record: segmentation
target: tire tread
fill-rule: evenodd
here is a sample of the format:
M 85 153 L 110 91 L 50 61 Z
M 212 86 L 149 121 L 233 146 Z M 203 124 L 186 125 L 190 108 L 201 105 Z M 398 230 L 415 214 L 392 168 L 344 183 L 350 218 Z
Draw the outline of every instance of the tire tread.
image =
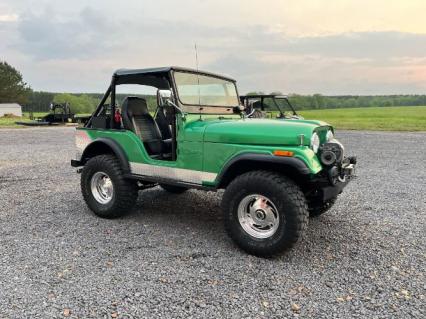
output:
M 105 154 L 103 155 L 99 155 L 92 158 L 88 161 L 84 167 L 82 174 L 81 190 L 85 201 L 91 210 L 97 215 L 104 218 L 115 218 L 123 215 L 131 209 L 135 204 L 138 194 L 138 190 L 136 185 L 134 182 L 124 178 L 123 170 L 119 161 L 114 155 Z M 113 171 L 115 183 L 114 186 L 116 199 L 113 206 L 110 211 L 104 213 L 96 210 L 91 203 L 93 200 L 91 196 L 90 184 L 86 179 L 88 173 L 90 176 L 90 171 L 98 167 L 99 167 L 101 171 L 102 167 L 107 167 Z
M 261 180 L 271 184 L 283 191 L 288 200 L 294 205 L 295 213 L 286 216 L 286 231 L 282 245 L 273 245 L 269 247 L 266 245 L 259 245 L 259 247 L 253 247 L 245 243 L 235 234 L 232 223 L 225 222 L 225 229 L 229 236 L 243 249 L 252 254 L 265 257 L 272 256 L 292 248 L 297 241 L 302 237 L 308 223 L 308 208 L 305 197 L 303 193 L 295 182 L 287 177 L 276 172 L 264 170 L 256 170 L 244 174 L 237 177 L 229 184 L 222 201 L 222 208 L 225 215 L 224 220 L 227 221 L 229 212 L 233 198 L 236 193 L 241 186 L 253 182 L 253 180 Z

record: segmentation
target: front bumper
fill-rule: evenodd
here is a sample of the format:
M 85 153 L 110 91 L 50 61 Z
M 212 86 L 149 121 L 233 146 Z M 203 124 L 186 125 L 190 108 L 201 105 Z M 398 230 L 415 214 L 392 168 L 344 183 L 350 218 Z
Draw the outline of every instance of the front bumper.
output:
M 318 201 L 325 202 L 335 197 L 340 194 L 347 185 L 351 179 L 355 178 L 356 157 L 348 157 L 343 160 L 341 164 L 330 167 L 322 171 L 322 172 L 314 181 L 314 188 L 311 193 L 311 197 Z
M 79 160 L 72 159 L 71 162 L 71 166 L 74 167 L 78 167 L 83 166 L 82 162 Z
M 349 182 L 349 180 L 346 180 L 342 182 L 340 181 L 335 184 L 336 185 L 330 186 L 326 186 L 319 189 L 317 195 L 317 199 L 323 202 L 327 201 L 335 197 L 340 194 Z

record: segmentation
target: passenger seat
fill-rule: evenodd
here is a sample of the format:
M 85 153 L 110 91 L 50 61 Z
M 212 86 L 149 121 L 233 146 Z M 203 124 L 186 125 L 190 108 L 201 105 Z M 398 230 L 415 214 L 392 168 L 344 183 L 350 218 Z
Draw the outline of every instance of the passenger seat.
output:
M 160 158 L 165 159 L 170 157 L 172 141 L 171 139 L 163 139 L 161 133 L 157 124 L 149 112 L 147 105 L 146 100 L 142 98 L 134 96 L 127 96 L 122 103 L 122 116 L 124 128 L 134 132 L 142 140 L 149 155 L 154 158 Z

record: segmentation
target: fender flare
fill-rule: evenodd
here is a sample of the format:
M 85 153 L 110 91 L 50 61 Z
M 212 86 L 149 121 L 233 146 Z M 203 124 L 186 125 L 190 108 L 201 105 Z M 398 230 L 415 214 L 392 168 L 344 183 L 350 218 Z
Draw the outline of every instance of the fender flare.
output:
M 118 159 L 120 163 L 124 173 L 130 173 L 130 167 L 128 158 L 122 147 L 114 140 L 110 138 L 106 138 L 102 137 L 103 138 L 98 138 L 92 141 L 84 150 L 81 157 L 81 162 L 84 166 L 87 157 L 92 157 L 87 155 L 89 155 L 91 151 L 95 147 L 99 145 L 103 145 L 108 147 Z
M 310 175 L 311 171 L 304 161 L 298 158 L 294 157 L 285 157 L 275 156 L 271 154 L 248 153 L 244 153 L 236 156 L 229 160 L 224 166 L 219 174 L 217 178 L 217 185 L 221 185 L 226 180 L 226 176 L 232 169 L 236 164 L 244 162 L 258 163 L 267 164 L 276 164 L 281 165 L 284 167 L 294 169 L 299 175 L 306 176 Z

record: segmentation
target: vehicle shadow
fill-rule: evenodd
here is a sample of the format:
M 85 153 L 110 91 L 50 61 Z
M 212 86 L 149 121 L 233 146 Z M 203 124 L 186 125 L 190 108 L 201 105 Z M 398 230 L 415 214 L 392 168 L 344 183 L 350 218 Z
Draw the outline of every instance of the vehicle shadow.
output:
M 179 242 L 183 245 L 193 245 L 189 242 L 195 242 L 207 244 L 209 246 L 213 246 L 218 242 L 217 246 L 232 245 L 231 241 L 226 236 L 222 220 L 222 212 L 220 206 L 222 196 L 222 192 L 204 192 L 193 190 L 189 190 L 181 194 L 172 194 L 158 187 L 154 187 L 156 188 L 140 191 L 137 203 L 133 210 L 127 216 L 123 217 L 125 223 L 131 220 L 148 227 L 150 231 L 154 236 L 177 242 L 176 246 L 180 246 Z
M 167 192 L 159 187 L 154 187 L 156 188 L 144 190 L 139 192 L 139 196 L 134 210 L 127 216 L 135 218 L 141 218 L 155 216 L 160 216 L 171 217 L 175 215 L 180 217 L 184 217 L 190 219 L 195 218 L 199 221 L 212 220 L 217 220 L 221 219 L 220 214 L 220 203 L 222 196 L 222 192 L 202 192 L 193 190 L 189 190 L 181 194 L 175 194 Z
M 227 255 L 241 256 L 245 254 L 233 244 L 226 234 L 223 226 L 222 213 L 220 205 L 223 192 L 204 192 L 191 190 L 179 195 L 172 194 L 157 187 L 152 189 L 141 191 L 135 209 L 124 218 L 128 221 L 133 220 L 148 226 L 154 236 L 175 242 L 175 248 L 179 251 L 181 246 L 206 249 L 207 248 L 224 252 L 229 249 Z M 346 255 L 355 256 L 356 252 L 348 248 L 348 231 L 352 232 L 350 237 L 357 237 L 356 232 L 357 228 L 350 227 L 341 221 L 344 217 L 336 206 L 330 213 L 310 220 L 304 237 L 292 250 L 274 259 L 289 262 L 295 259 L 308 261 L 316 256 L 321 259 L 336 259 L 342 258 Z

